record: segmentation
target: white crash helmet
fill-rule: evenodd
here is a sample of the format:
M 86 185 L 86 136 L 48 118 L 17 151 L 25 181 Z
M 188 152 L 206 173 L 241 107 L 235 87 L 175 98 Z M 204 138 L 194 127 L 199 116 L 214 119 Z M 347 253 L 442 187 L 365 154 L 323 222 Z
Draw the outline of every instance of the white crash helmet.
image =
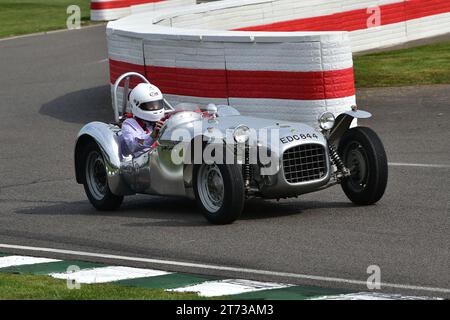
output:
M 139 118 L 143 120 L 154 122 L 158 121 L 164 117 L 165 112 L 164 105 L 163 96 L 160 90 L 155 86 L 150 84 L 144 83 L 139 83 L 131 92 L 129 98 L 129 102 L 132 108 L 132 112 L 134 116 Z

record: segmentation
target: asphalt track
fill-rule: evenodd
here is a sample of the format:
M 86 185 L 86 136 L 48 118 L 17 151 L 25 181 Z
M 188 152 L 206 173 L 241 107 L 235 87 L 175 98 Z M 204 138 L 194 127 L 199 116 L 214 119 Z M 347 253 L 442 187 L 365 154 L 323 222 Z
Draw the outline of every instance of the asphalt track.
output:
M 367 89 L 358 92 L 359 105 L 373 113 L 373 119 L 362 123 L 376 129 L 384 142 L 391 165 L 387 191 L 381 202 L 371 207 L 356 207 L 348 201 L 339 186 L 296 199 L 276 201 L 253 200 L 248 203 L 241 220 L 230 226 L 213 226 L 206 223 L 191 200 L 142 196 L 127 197 L 121 210 L 111 213 L 96 212 L 87 201 L 82 187 L 75 182 L 73 170 L 73 144 L 77 133 L 84 123 L 94 120 L 112 121 L 109 91 L 106 46 L 104 25 L 81 30 L 53 33 L 0 41 L 0 243 L 63 249 L 145 258 L 154 260 L 126 261 L 128 265 L 155 266 L 155 259 L 180 261 L 165 267 L 169 270 L 238 276 L 259 280 L 271 280 L 368 291 L 362 284 L 322 280 L 310 276 L 366 281 L 368 265 L 378 265 L 381 269 L 381 281 L 399 286 L 382 288 L 383 292 L 450 297 L 449 251 L 450 239 L 450 85 L 385 89 Z M 235 269 L 203 268 L 182 262 L 231 267 Z M 244 268 L 271 271 L 266 273 L 239 272 Z M 0 248 L 0 251 L 30 254 L 30 251 Z M 445 290 L 423 290 L 405 286 L 428 287 Z M 60 253 L 45 253 L 47 257 L 65 257 Z M 106 257 L 89 257 L 89 260 L 104 261 Z M 286 274 L 308 275 L 304 277 L 291 277 Z

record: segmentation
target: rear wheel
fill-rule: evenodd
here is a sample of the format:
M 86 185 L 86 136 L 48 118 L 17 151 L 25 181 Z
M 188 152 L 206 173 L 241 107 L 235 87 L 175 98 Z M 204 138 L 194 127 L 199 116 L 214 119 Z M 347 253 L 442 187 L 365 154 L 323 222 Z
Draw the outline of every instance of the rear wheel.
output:
M 201 164 L 194 167 L 194 189 L 197 203 L 207 220 L 214 224 L 228 224 L 234 222 L 241 214 L 244 206 L 245 196 L 244 185 L 240 167 L 236 165 L 216 164 Z
M 99 210 L 105 211 L 117 209 L 121 204 L 123 200 L 123 196 L 114 195 L 109 188 L 108 184 L 108 180 L 105 162 L 102 154 L 99 148 L 95 142 L 89 142 L 84 150 L 82 160 L 84 164 L 84 168 L 83 172 L 84 176 L 83 183 L 86 194 L 89 200 L 94 207 Z
M 386 154 L 382 143 L 378 136 L 372 129 L 365 127 L 356 127 L 347 131 L 341 139 L 339 146 L 338 151 L 345 165 L 350 170 L 351 175 L 343 180 L 341 184 L 343 191 L 352 202 L 361 205 L 369 205 L 375 203 L 381 199 L 384 194 L 386 188 L 388 176 L 388 167 Z

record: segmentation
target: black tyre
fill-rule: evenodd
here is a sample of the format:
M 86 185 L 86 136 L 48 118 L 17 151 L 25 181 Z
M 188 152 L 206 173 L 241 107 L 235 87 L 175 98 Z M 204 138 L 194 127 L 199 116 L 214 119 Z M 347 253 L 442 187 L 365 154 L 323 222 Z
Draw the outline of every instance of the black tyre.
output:
M 106 211 L 114 210 L 120 207 L 124 197 L 115 195 L 109 189 L 105 163 L 104 158 L 98 146 L 95 142 L 91 141 L 86 145 L 81 158 L 83 165 L 82 174 L 83 172 L 83 183 L 86 194 L 90 202 L 97 210 Z
M 194 166 L 194 190 L 197 203 L 207 220 L 214 224 L 228 224 L 232 223 L 239 218 L 243 210 L 245 199 L 245 193 L 243 180 L 240 166 L 236 165 L 216 164 L 209 165 L 204 164 Z
M 373 204 L 381 199 L 385 191 L 388 178 L 388 168 L 387 159 L 384 147 L 379 137 L 372 129 L 365 127 L 356 127 L 349 130 L 344 134 L 339 143 L 338 152 L 347 168 L 350 169 L 351 176 L 344 179 L 341 184 L 343 190 L 348 198 L 357 205 L 368 205 Z

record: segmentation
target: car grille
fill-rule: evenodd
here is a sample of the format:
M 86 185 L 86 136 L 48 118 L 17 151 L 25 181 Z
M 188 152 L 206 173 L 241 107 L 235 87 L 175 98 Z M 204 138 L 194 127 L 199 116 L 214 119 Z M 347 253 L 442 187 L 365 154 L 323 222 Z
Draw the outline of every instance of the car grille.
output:
M 303 144 L 286 150 L 283 155 L 283 167 L 286 180 L 290 183 L 297 183 L 315 180 L 323 178 L 327 172 L 327 165 L 325 149 L 322 145 L 314 144 Z

